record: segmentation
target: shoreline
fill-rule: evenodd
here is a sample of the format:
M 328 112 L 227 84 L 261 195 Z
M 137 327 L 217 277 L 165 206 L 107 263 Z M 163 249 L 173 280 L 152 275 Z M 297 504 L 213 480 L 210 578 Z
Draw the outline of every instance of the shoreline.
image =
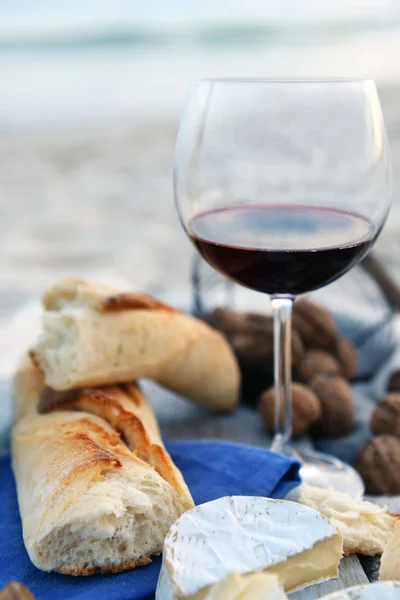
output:
M 174 107 L 164 111 L 160 109 L 153 114 L 144 112 L 140 113 L 120 114 L 116 111 L 112 114 L 96 115 L 76 114 L 72 116 L 58 116 L 27 121 L 3 123 L 0 119 L 0 147 L 7 143 L 31 142 L 35 143 L 47 140 L 70 140 L 81 137 L 101 138 L 105 136 L 113 137 L 123 135 L 127 132 L 132 132 L 139 135 L 146 135 L 147 130 L 152 136 L 155 130 L 160 129 L 164 134 L 176 135 L 184 103 L 184 97 L 182 102 L 175 103 Z M 389 133 L 399 135 L 400 121 L 400 77 L 398 82 L 383 83 L 376 82 L 378 92 L 386 125 Z
M 134 286 L 161 296 L 171 292 L 184 293 L 188 290 L 193 247 L 182 230 L 174 206 L 172 188 L 172 164 L 178 118 L 165 116 L 154 119 L 126 119 L 122 116 L 114 119 L 87 122 L 78 126 L 65 122 L 54 127 L 14 131 L 0 137 L 0 241 L 2 248 L 0 255 L 0 314 L 7 316 L 56 278 L 67 276 L 87 276 L 104 271 L 116 272 L 131 280 Z M 377 253 L 400 282 L 400 237 L 399 233 L 400 203 L 397 191 L 400 183 L 400 85 L 378 86 L 392 148 L 394 183 L 394 203 L 390 217 L 376 246 Z
M 289 38 L 270 45 L 225 45 L 205 49 L 188 44 L 181 47 L 157 46 L 147 48 L 133 47 L 102 47 L 84 50 L 68 50 L 56 52 L 34 52 L 0 51 L 0 78 L 8 83 L 0 91 L 0 131 L 2 135 L 17 129 L 46 127 L 46 123 L 83 124 L 87 121 L 129 121 L 165 118 L 178 120 L 184 104 L 189 84 L 192 79 L 206 77 L 241 77 L 274 79 L 347 78 L 375 79 L 380 89 L 398 87 L 400 79 L 396 61 L 392 59 L 400 53 L 400 41 L 397 30 L 351 33 L 341 32 L 316 42 L 306 36 L 301 44 Z

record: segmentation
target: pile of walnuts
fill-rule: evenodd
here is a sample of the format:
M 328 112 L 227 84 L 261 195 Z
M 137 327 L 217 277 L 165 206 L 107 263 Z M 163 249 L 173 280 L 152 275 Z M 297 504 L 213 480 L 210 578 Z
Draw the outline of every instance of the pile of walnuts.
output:
M 349 379 L 356 375 L 356 351 L 351 341 L 339 336 L 333 316 L 325 308 L 308 300 L 300 299 L 294 303 L 292 322 L 292 362 L 293 366 L 292 413 L 293 437 L 299 437 L 309 432 L 314 436 L 341 437 L 352 429 L 354 421 L 354 407 Z M 208 315 L 208 321 L 227 336 L 238 359 L 242 374 L 243 384 L 242 395 L 245 399 L 257 397 L 259 413 L 269 432 L 274 433 L 275 423 L 275 398 L 273 384 L 273 322 L 271 317 L 256 313 L 243 313 L 224 308 L 218 308 Z
M 292 362 L 293 366 L 292 411 L 293 438 L 299 437 L 307 433 L 313 436 L 341 437 L 351 431 L 355 418 L 352 392 L 349 382 L 356 374 L 356 351 L 351 341 L 339 335 L 332 315 L 324 308 L 308 300 L 298 299 L 294 304 L 292 323 Z M 273 384 L 273 322 L 271 317 L 256 313 L 244 313 L 220 307 L 208 315 L 208 322 L 225 334 L 236 354 L 242 373 L 242 398 L 248 402 L 256 398 L 259 413 L 268 431 L 274 434 L 275 426 L 275 394 Z M 371 419 L 372 439 L 357 452 L 354 465 L 363 478 L 367 492 L 374 494 L 400 494 L 400 370 L 392 374 L 385 397 L 376 406 Z
M 355 457 L 355 466 L 362 476 L 368 492 L 376 494 L 400 494 L 400 371 L 396 371 L 390 379 L 387 393 L 376 406 L 372 416 L 370 425 L 373 435 L 371 441 L 361 448 Z

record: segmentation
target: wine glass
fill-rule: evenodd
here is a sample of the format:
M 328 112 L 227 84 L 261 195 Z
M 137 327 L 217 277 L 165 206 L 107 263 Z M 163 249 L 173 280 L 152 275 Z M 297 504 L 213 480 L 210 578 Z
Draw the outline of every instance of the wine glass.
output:
M 270 296 L 274 321 L 274 366 L 276 433 L 271 450 L 300 458 L 302 479 L 314 485 L 329 486 L 357 495 L 363 494 L 363 482 L 356 471 L 336 458 L 312 451 L 298 454 L 291 444 L 291 318 L 293 302 L 298 295 L 315 290 L 336 280 L 360 261 L 375 242 L 387 218 L 391 201 L 391 169 L 389 148 L 378 96 L 374 82 L 369 80 L 280 81 L 240 79 L 203 79 L 192 82 L 181 121 L 176 146 L 174 176 L 175 199 L 182 224 L 200 254 L 213 268 L 237 283 Z

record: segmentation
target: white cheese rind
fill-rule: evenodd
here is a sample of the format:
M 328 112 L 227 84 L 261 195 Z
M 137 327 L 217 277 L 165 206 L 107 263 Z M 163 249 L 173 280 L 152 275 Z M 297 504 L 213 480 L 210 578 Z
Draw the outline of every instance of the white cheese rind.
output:
M 400 600 L 400 582 L 378 582 L 376 583 L 353 587 L 343 590 L 338 591 L 320 598 L 320 600 Z
M 285 561 L 290 557 L 312 548 L 316 543 L 337 536 L 336 528 L 324 517 L 314 510 L 294 502 L 257 497 L 236 496 L 222 498 L 196 507 L 186 512 L 171 526 L 164 543 L 162 567 L 156 593 L 156 600 L 172 600 L 194 594 L 204 587 L 223 579 L 232 571 L 247 573 L 266 569 Z

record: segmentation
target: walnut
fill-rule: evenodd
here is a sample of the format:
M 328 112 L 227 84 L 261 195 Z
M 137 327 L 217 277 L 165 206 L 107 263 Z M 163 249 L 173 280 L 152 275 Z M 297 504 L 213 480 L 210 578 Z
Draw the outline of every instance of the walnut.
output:
M 322 415 L 320 419 L 314 426 L 312 430 L 314 434 L 319 436 L 340 437 L 346 434 L 352 429 L 354 422 L 354 408 L 351 387 L 345 379 L 339 376 L 324 375 L 320 374 L 313 378 L 310 383 L 310 387 L 316 394 L 320 401 L 322 411 Z
M 228 308 L 218 307 L 206 315 L 206 320 L 210 325 L 224 333 L 228 337 L 236 333 L 244 331 L 246 323 L 246 314 Z
M 223 332 L 228 337 L 239 360 L 254 367 L 260 366 L 265 370 L 266 363 L 270 363 L 268 370 L 269 372 L 272 365 L 274 341 L 273 320 L 270 316 L 255 312 L 243 313 L 227 308 L 220 307 L 215 309 L 207 315 L 206 319 L 209 324 Z M 292 331 L 292 364 L 297 365 L 300 361 L 304 352 L 304 346 L 301 337 L 296 331 Z
M 267 367 L 269 362 L 269 367 L 271 367 L 273 359 L 273 351 L 274 347 L 273 342 L 273 336 L 243 332 L 232 335 L 231 344 L 233 349 L 240 363 L 251 364 L 254 366 Z
M 301 338 L 299 334 L 294 330 L 292 330 L 292 337 L 291 335 L 292 343 L 292 365 L 297 366 L 302 361 L 304 354 L 304 346 Z
M 319 419 L 321 415 L 321 408 L 320 403 L 316 395 L 307 386 L 297 383 L 293 383 L 292 388 L 292 419 L 293 437 L 297 438 L 306 433 L 311 425 Z M 258 408 L 261 417 L 267 428 L 271 433 L 275 433 L 275 391 L 273 386 L 262 394 Z
M 308 301 L 310 300 L 295 300 L 292 320 L 294 329 L 298 331 L 306 347 L 314 347 L 326 349 L 334 348 L 337 336 L 337 330 L 335 321 L 329 311 L 318 304 Z
M 273 334 L 272 330 L 268 334 L 266 330 L 255 329 L 254 331 L 246 331 L 242 333 L 233 335 L 229 340 L 238 360 L 242 377 L 241 396 L 247 404 L 254 405 L 262 391 L 272 384 L 273 376 L 274 352 Z M 301 360 L 304 350 L 301 339 L 297 333 L 293 331 L 292 336 L 292 354 L 293 364 L 297 365 Z
M 378 435 L 360 449 L 355 458 L 354 465 L 363 478 L 368 493 L 384 495 L 385 494 L 400 494 L 400 439 L 391 435 Z
M 11 582 L 5 587 L 0 591 L 0 600 L 34 600 L 33 596 L 28 589 L 22 584 L 18 582 Z
M 261 330 L 258 331 L 246 331 L 233 335 L 230 341 L 240 363 L 245 365 L 250 364 L 255 367 L 259 367 L 264 370 L 268 365 L 268 371 L 272 369 L 274 353 L 274 349 L 273 332 L 269 333 Z M 302 342 L 298 334 L 295 332 L 292 333 L 292 361 L 294 365 L 298 364 L 302 357 L 304 350 Z
M 248 312 L 250 313 L 245 313 L 246 323 L 246 331 L 251 332 L 257 332 L 261 331 L 271 333 L 273 334 L 273 319 L 271 316 L 262 314 L 263 313 Z
M 400 370 L 396 370 L 391 376 L 388 385 L 388 391 L 400 391 Z
M 324 374 L 337 375 L 341 373 L 342 367 L 338 360 L 331 354 L 323 350 L 315 349 L 309 349 L 304 355 L 298 367 L 298 375 L 303 381 L 307 382 L 318 374 Z
M 231 337 L 230 342 L 233 350 L 237 358 L 241 372 L 241 398 L 248 404 L 254 405 L 261 392 L 273 381 L 273 336 L 257 335 L 246 333 L 240 333 Z
M 218 307 L 207 314 L 205 319 L 210 325 L 224 333 L 228 337 L 242 333 L 267 333 L 273 336 L 273 320 L 271 316 L 260 313 L 248 312 L 240 312 L 227 307 Z
M 340 337 L 337 341 L 336 345 L 335 352 L 341 364 L 342 368 L 342 373 L 347 379 L 351 379 L 356 376 L 357 368 L 357 358 L 356 349 L 353 343 L 348 338 Z
M 400 437 L 400 392 L 393 392 L 386 395 L 379 403 L 374 410 L 371 421 L 371 425 L 372 431 L 376 434 L 390 434 Z

